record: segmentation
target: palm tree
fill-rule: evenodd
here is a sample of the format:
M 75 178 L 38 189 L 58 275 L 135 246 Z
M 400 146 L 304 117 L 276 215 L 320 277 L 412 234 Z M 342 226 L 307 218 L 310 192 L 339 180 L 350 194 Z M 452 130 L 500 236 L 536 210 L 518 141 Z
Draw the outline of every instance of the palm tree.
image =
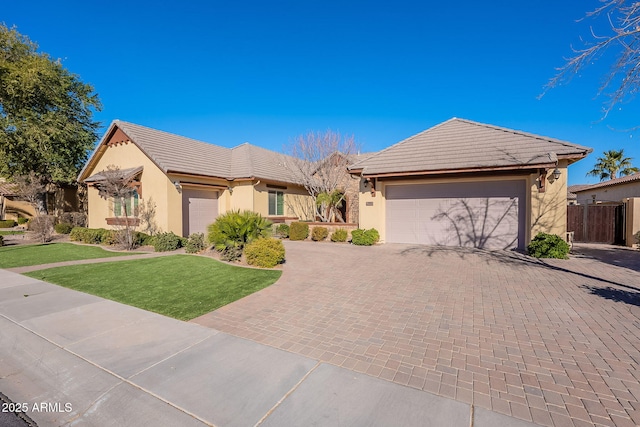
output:
M 618 177 L 618 175 L 623 176 L 629 175 L 640 171 L 637 167 L 632 167 L 631 162 L 632 158 L 624 157 L 624 149 L 618 150 L 610 150 L 603 153 L 605 157 L 599 157 L 597 162 L 592 170 L 585 175 L 590 176 L 597 176 L 602 181 L 606 179 L 614 179 Z
M 316 199 L 316 203 L 318 207 L 318 212 L 323 221 L 328 222 L 335 222 L 337 219 L 344 223 L 344 219 L 341 216 L 339 209 L 342 205 L 344 200 L 344 192 L 339 190 L 335 190 L 330 193 L 324 192 L 317 195 Z

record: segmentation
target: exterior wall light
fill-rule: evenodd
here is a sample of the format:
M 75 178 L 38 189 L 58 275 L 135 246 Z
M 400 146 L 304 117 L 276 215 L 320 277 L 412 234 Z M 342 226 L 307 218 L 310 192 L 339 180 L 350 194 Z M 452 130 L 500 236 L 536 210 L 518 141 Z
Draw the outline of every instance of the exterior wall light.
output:
M 561 175 L 561 171 L 556 167 L 553 172 L 554 179 L 557 180 L 559 179 Z

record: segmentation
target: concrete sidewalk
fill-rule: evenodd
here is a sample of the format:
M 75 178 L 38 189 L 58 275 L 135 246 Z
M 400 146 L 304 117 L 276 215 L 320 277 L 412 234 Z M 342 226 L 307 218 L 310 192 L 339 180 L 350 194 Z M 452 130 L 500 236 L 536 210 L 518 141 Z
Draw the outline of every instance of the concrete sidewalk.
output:
M 26 403 L 27 415 L 42 426 L 76 425 L 103 426 L 132 426 L 143 425 L 166 426 L 283 426 L 389 426 L 530 426 L 534 425 L 482 409 L 472 414 L 470 405 L 372 377 L 190 323 L 180 321 L 36 280 L 0 269 L 0 390 L 16 403 Z

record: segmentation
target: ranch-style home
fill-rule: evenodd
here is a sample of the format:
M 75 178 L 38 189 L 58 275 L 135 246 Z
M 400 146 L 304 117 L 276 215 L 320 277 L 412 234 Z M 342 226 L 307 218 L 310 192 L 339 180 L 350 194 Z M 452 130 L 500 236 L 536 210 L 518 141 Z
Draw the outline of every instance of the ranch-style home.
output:
M 349 165 L 348 171 L 359 184 L 356 212 L 360 228 L 377 228 L 383 242 L 427 244 L 489 248 L 523 248 L 540 231 L 564 236 L 566 232 L 567 166 L 585 157 L 592 149 L 559 140 L 460 119 L 454 118 Z M 229 149 L 117 120 L 112 123 L 79 176 L 79 181 L 88 184 L 88 227 L 112 227 L 121 223 L 123 206 L 100 196 L 97 187 L 109 165 L 117 166 L 132 179 L 137 191 L 127 205 L 135 215 L 143 200 L 152 199 L 156 206 L 156 222 L 161 229 L 185 236 L 193 232 L 204 232 L 219 214 L 235 209 L 250 209 L 274 221 L 313 220 L 316 214 L 305 189 L 299 185 L 284 165 L 282 155 L 247 143 Z
M 384 242 L 505 249 L 510 248 L 523 249 L 538 232 L 543 232 L 565 236 L 567 219 L 567 166 L 585 157 L 592 149 L 559 140 L 457 118 L 453 118 L 400 142 L 365 159 L 349 166 L 350 173 L 361 177 L 360 200 L 360 228 L 376 228 Z
M 230 149 L 122 121 L 114 120 L 79 176 L 78 181 L 88 184 L 88 226 L 92 228 L 111 228 L 122 224 L 124 207 L 136 217 L 144 200 L 152 200 L 156 210 L 155 222 L 162 231 L 171 231 L 183 237 L 195 232 L 205 232 L 208 225 L 214 222 L 218 215 L 231 210 L 252 210 L 276 222 L 313 219 L 313 211 L 307 191 L 295 182 L 290 173 L 283 165 L 283 159 L 281 154 L 246 143 Z M 104 179 L 102 173 L 110 166 L 118 167 L 123 174 L 130 178 L 136 190 L 131 199 L 125 202 L 125 206 L 100 196 L 98 188 L 100 181 Z

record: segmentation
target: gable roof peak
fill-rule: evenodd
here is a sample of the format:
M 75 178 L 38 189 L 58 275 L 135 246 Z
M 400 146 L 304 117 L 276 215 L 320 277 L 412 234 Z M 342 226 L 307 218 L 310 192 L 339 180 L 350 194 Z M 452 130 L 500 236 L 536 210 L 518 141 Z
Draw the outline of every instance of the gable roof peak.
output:
M 469 170 L 496 169 L 515 169 L 530 168 L 545 164 L 554 163 L 558 158 L 567 159 L 571 162 L 586 156 L 592 149 L 556 139 L 454 117 L 401 141 L 353 165 L 349 169 L 371 175 L 402 173 L 442 173 Z

